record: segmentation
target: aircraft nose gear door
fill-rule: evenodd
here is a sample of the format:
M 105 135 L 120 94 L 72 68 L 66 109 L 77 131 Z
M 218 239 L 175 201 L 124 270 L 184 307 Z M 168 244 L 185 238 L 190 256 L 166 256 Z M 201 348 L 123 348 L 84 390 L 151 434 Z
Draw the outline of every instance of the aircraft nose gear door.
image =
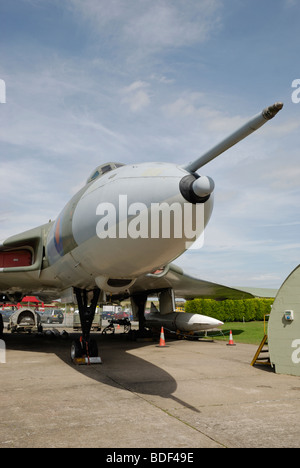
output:
M 82 330 L 82 335 L 79 340 L 75 340 L 72 344 L 71 349 L 71 359 L 73 360 L 79 358 L 86 358 L 88 363 L 90 358 L 98 357 L 98 347 L 96 341 L 90 339 L 90 332 L 100 294 L 100 289 L 97 288 L 92 291 L 82 290 L 78 288 L 74 288 L 78 306 L 80 319 Z M 90 292 L 92 294 L 92 298 L 88 306 Z

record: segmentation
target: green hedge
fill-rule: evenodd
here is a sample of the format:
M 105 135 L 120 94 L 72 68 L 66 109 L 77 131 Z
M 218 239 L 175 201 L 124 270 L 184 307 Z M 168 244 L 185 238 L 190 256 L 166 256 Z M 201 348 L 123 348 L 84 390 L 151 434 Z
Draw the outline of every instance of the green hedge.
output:
M 216 301 L 211 299 L 194 299 L 185 303 L 185 311 L 189 313 L 196 313 L 212 317 L 224 322 L 260 321 L 264 320 L 264 315 L 270 313 L 274 299 L 266 299 L 257 298 L 253 299 Z

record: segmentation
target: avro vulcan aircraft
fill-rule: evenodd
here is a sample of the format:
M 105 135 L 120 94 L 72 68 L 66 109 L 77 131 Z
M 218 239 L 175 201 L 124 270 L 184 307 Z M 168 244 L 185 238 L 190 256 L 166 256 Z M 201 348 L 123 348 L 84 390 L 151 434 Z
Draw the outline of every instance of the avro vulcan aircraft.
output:
M 277 103 L 264 110 L 227 138 L 197 159 L 184 166 L 161 162 L 139 163 L 131 165 L 110 162 L 95 168 L 82 190 L 76 193 L 54 221 L 6 239 L 0 245 L 0 292 L 12 301 L 20 301 L 24 295 L 37 295 L 44 300 L 61 297 L 65 301 L 73 302 L 74 295 L 77 301 L 82 327 L 82 338 L 72 345 L 71 357 L 97 356 L 97 346 L 90 338 L 90 331 L 97 304 L 108 299 L 119 300 L 130 297 L 134 315 L 139 320 L 140 328 L 145 326 L 145 304 L 149 295 L 159 294 L 160 305 L 157 317 L 166 320 L 169 313 L 169 323 L 179 323 L 187 328 L 202 329 L 198 318 L 183 313 L 179 316 L 175 314 L 174 295 L 185 298 L 206 297 L 217 299 L 251 297 L 246 292 L 189 277 L 179 268 L 171 263 L 185 251 L 200 237 L 211 216 L 213 205 L 214 181 L 210 178 L 196 172 L 213 159 L 272 119 L 283 107 L 283 103 Z

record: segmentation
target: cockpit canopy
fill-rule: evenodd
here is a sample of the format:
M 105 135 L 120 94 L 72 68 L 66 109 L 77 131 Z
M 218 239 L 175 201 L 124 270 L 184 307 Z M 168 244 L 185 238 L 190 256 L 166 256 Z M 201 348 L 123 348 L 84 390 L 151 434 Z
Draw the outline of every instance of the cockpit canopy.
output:
M 97 179 L 108 172 L 109 172 L 120 167 L 124 166 L 124 164 L 112 162 L 109 162 L 99 166 L 92 172 L 90 176 L 87 180 L 86 184 L 87 184 Z

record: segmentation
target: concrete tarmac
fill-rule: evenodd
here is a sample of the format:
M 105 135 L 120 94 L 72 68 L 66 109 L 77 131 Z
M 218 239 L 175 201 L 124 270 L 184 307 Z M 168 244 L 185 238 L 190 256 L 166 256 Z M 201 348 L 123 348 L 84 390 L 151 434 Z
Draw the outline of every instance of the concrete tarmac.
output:
M 256 350 L 256 346 L 239 344 L 234 347 L 228 347 L 225 342 L 183 341 L 167 341 L 168 348 L 160 348 L 154 342 L 140 343 L 126 340 L 122 335 L 105 337 L 98 333 L 93 335 L 98 341 L 102 365 L 76 366 L 71 363 L 69 355 L 71 342 L 75 335 L 71 334 L 67 340 L 43 338 L 25 335 L 3 335 L 6 346 L 6 364 L 0 364 L 0 448 L 89 447 L 116 448 L 177 448 L 300 447 L 300 377 L 280 375 L 265 367 L 251 367 L 250 363 Z

